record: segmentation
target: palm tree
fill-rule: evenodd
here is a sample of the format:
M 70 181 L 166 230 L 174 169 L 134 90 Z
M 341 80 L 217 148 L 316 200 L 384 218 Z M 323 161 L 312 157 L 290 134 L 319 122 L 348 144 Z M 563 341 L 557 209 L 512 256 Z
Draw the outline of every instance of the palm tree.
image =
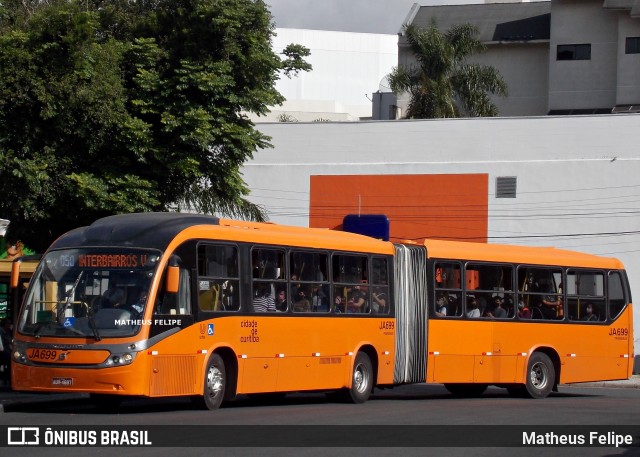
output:
M 388 77 L 392 91 L 397 95 L 408 91 L 410 98 L 406 118 L 440 118 L 470 116 L 496 116 L 498 112 L 497 107 L 491 102 L 489 94 L 507 96 L 507 86 L 499 72 L 492 66 L 468 63 L 467 58 L 472 54 L 485 51 L 487 47 L 475 37 L 478 33 L 476 27 L 470 24 L 453 25 L 444 35 L 438 28 L 434 20 L 427 29 L 412 25 L 405 25 L 404 34 L 417 60 L 417 65 L 408 68 L 401 66 L 395 67 Z

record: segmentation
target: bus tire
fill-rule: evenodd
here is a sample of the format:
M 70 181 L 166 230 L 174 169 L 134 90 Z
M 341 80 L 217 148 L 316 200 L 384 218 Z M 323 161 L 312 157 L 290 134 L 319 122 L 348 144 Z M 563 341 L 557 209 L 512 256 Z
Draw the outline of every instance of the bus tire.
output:
M 552 361 L 547 355 L 541 352 L 534 352 L 531 356 L 528 362 L 525 387 L 528 394 L 531 398 L 537 399 L 546 398 L 550 393 L 555 383 L 555 369 Z
M 346 390 L 346 399 L 351 402 L 357 404 L 366 402 L 372 393 L 374 380 L 372 364 L 368 355 L 363 352 L 359 352 L 356 357 L 354 362 L 352 374 L 352 386 Z
M 224 362 L 221 356 L 215 353 L 210 356 L 205 373 L 203 394 L 202 401 L 202 405 L 209 410 L 214 410 L 219 408 L 224 398 L 227 380 L 226 377 L 226 371 Z
M 459 397 L 477 397 L 483 394 L 486 390 L 488 386 L 487 384 L 469 383 L 447 383 L 443 386 L 452 394 Z

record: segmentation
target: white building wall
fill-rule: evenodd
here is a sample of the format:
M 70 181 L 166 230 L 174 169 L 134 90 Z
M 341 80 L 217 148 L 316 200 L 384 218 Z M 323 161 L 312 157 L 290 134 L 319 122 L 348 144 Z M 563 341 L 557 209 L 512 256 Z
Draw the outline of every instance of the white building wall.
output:
M 618 11 L 604 9 L 602 0 L 552 0 L 551 5 L 551 29 L 549 61 L 549 109 L 563 109 L 612 108 L 616 102 L 618 39 Z M 591 60 L 557 61 L 557 45 L 591 44 Z
M 372 109 L 371 94 L 379 89 L 380 82 L 397 64 L 398 48 L 396 35 L 277 28 L 272 49 L 279 55 L 290 42 L 300 44 L 310 49 L 311 55 L 305 60 L 312 64 L 313 68 L 310 72 L 302 72 L 291 78 L 282 75 L 275 88 L 288 100 L 281 106 L 272 108 L 272 112 L 268 117 L 254 118 L 257 122 L 276 121 L 279 115 L 285 113 L 300 121 L 310 121 L 319 119 L 342 120 L 356 120 L 362 117 L 370 118 Z
M 640 123 L 639 115 L 606 115 L 598 116 L 467 119 L 345 123 L 259 124 L 260 131 L 272 137 L 273 149 L 258 151 L 242 170 L 246 182 L 251 190 L 250 200 L 264 206 L 274 223 L 308 226 L 310 175 L 487 173 L 489 177 L 489 242 L 498 243 L 552 246 L 617 257 L 625 263 L 635 296 L 640 297 L 640 221 L 638 206 L 640 199 L 640 152 L 635 146 Z M 498 176 L 517 176 L 517 199 L 495 199 L 495 181 Z M 640 329 L 640 307 L 635 308 L 636 329 Z M 636 332 L 636 353 L 639 349 L 640 332 Z

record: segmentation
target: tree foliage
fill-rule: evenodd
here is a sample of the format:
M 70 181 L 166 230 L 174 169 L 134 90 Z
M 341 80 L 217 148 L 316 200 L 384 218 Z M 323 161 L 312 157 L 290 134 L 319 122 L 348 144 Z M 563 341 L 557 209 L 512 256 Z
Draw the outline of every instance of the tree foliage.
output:
M 413 25 L 404 26 L 404 34 L 418 64 L 410 67 L 402 66 L 395 67 L 389 76 L 390 87 L 395 94 L 408 93 L 410 98 L 406 118 L 446 118 L 466 116 L 496 116 L 498 111 L 489 94 L 507 96 L 507 86 L 499 72 L 493 67 L 484 65 L 469 63 L 467 59 L 471 55 L 485 51 L 485 46 L 476 38 L 477 30 L 473 25 L 467 24 L 455 25 L 443 34 L 433 21 L 429 27 L 423 28 Z
M 270 13 L 262 0 L 1 0 L 0 7 L 0 216 L 11 220 L 10 231 L 41 251 L 62 232 L 108 214 L 185 208 L 263 221 L 264 211 L 244 198 L 249 193 L 241 177 L 240 167 L 259 148 L 269 147 L 268 138 L 256 130 L 246 113 L 266 114 L 269 106 L 281 104 L 284 98 L 274 88 L 279 75 L 311 69 L 304 59 L 309 50 L 296 44 L 288 46 L 283 60 L 270 49 L 273 30 Z

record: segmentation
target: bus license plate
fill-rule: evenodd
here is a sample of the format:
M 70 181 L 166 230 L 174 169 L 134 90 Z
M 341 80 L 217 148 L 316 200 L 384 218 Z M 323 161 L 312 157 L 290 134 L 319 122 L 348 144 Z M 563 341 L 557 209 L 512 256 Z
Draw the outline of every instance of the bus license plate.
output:
M 73 384 L 73 378 L 63 378 L 55 377 L 57 378 L 52 378 L 52 385 L 55 386 L 72 386 Z

